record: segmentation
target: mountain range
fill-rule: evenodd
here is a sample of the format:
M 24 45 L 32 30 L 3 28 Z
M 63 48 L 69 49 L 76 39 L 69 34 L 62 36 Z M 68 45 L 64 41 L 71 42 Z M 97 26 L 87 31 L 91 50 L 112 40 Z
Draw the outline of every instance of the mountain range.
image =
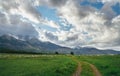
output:
M 92 55 L 95 54 L 120 54 L 120 51 L 111 50 L 111 49 L 102 50 L 95 48 L 91 47 L 87 47 L 71 48 L 65 47 L 58 45 L 55 44 L 50 42 L 45 42 L 38 40 L 40 39 L 34 38 L 20 39 L 15 37 L 11 35 L 4 35 L 0 36 L 0 52 L 3 53 L 54 53 L 56 52 L 62 54 L 70 54 L 72 52 L 75 54 L 81 55 L 82 54 Z

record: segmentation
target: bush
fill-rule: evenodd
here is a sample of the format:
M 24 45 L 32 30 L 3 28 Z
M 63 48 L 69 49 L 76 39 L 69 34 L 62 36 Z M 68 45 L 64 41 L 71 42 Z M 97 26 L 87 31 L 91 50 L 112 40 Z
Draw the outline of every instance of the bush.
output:
M 74 52 L 69 53 L 72 55 L 74 55 Z
M 57 52 L 55 52 L 55 54 L 60 54 Z

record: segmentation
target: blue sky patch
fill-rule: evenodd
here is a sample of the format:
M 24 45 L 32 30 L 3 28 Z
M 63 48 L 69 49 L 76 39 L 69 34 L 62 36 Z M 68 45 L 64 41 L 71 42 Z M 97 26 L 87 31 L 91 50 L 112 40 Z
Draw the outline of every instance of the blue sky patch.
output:
M 81 1 L 80 5 L 85 6 L 89 5 L 98 9 L 101 9 L 102 8 L 104 4 L 101 2 L 94 2 L 94 3 L 86 0 L 82 2 Z
M 112 5 L 112 8 L 116 13 L 118 16 L 120 13 L 120 3 L 116 3 L 113 7 Z
M 38 7 L 37 8 L 39 12 L 40 12 L 43 17 L 43 18 L 47 18 L 48 20 L 52 20 L 56 22 L 60 21 L 59 20 L 59 17 L 57 16 L 56 9 L 52 9 L 46 6 L 40 6 Z
M 91 6 L 98 8 L 96 9 L 101 9 L 102 8 L 104 4 L 102 2 L 98 2 L 96 3 L 91 3 Z

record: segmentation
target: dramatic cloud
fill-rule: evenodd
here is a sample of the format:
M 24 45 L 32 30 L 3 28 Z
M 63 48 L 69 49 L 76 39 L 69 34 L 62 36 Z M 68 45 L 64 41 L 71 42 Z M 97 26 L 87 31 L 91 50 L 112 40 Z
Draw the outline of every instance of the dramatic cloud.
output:
M 37 13 L 37 11 L 33 5 L 32 5 L 30 0 L 25 1 L 27 0 L 10 0 L 8 3 L 8 0 L 0 0 L 0 2 L 1 10 L 9 14 L 16 15 L 20 15 L 25 18 L 26 18 L 31 21 L 35 22 L 39 22 L 39 19 L 40 15 L 38 11 Z
M 4 34 L 8 33 L 16 35 L 22 35 L 24 36 L 29 35 L 33 37 L 37 37 L 41 40 L 44 41 L 48 41 L 64 46 L 71 47 L 88 46 L 100 48 L 105 48 L 120 49 L 120 10 L 119 12 L 120 6 L 120 0 L 0 0 L 0 34 Z M 47 13 L 42 11 L 41 8 L 42 6 L 43 10 L 47 10 Z M 53 14 L 54 11 L 54 13 L 53 17 L 49 17 L 50 14 Z
M 32 25 L 33 24 L 20 20 L 20 16 L 12 15 L 6 15 L 2 13 L 0 13 L 0 35 L 7 34 L 18 35 L 16 36 L 20 35 L 18 36 L 24 36 L 37 37 L 38 34 Z
M 54 28 L 58 28 L 57 23 L 53 22 L 55 21 L 50 20 L 50 21 L 46 19 L 44 20 L 45 19 L 41 18 L 41 14 L 40 13 L 36 8 L 36 7 L 35 3 L 31 0 L 0 0 L 0 25 L 1 29 L 0 27 L 1 34 L 4 34 L 9 33 L 17 35 L 27 35 L 31 36 L 30 35 L 34 37 L 35 35 L 35 38 L 38 34 L 37 35 L 38 31 L 35 29 L 39 28 L 37 26 L 33 26 L 34 23 L 34 25 L 36 24 L 40 24 L 47 25 Z
M 104 3 L 109 2 L 120 2 L 120 0 L 97 0 L 102 2 Z

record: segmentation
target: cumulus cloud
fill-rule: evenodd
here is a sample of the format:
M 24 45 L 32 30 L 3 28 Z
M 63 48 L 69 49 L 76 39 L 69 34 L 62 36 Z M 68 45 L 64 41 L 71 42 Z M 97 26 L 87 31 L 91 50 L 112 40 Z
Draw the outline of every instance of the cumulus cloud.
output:
M 120 2 L 120 0 L 98 0 L 104 3 L 109 2 Z
M 29 2 L 23 1 L 21 0 L 21 2 L 18 0 L 10 0 L 8 3 L 8 0 L 0 0 L 0 33 L 1 35 L 6 34 L 8 34 L 23 36 L 38 37 L 38 33 L 34 27 L 32 26 L 32 22 L 36 22 L 34 23 L 38 22 L 39 19 L 37 18 L 41 15 L 39 14 L 38 14 L 32 6 L 28 6 Z
M 45 5 L 49 6 L 53 8 L 61 7 L 61 6 L 65 5 L 68 0 L 35 0 L 34 3 L 34 4 L 38 6 L 41 5 Z
M 110 48 L 110 47 L 114 49 L 114 47 L 118 49 L 120 46 L 120 21 L 120 15 L 115 13 L 117 12 L 112 9 L 112 5 L 113 7 L 116 3 L 120 2 L 119 0 L 86 0 L 87 1 L 94 3 L 97 2 L 102 2 L 103 5 L 100 10 L 90 5 L 80 5 L 80 2 L 84 2 L 85 0 L 8 0 L 0 0 L 0 34 L 6 33 L 17 34 L 36 36 L 40 38 L 39 39 L 44 41 L 48 41 L 61 45 L 70 47 L 87 46 L 91 46 L 99 48 Z M 57 22 L 53 20 L 48 20 L 47 18 L 43 18 L 41 15 L 41 14 L 37 8 L 35 8 L 40 6 L 46 6 L 50 9 L 55 9 L 58 17 L 60 18 L 59 22 Z M 55 31 L 50 31 L 46 29 L 40 28 L 38 28 L 42 26 L 48 26 L 57 30 Z M 64 30 L 63 25 L 65 28 L 69 28 L 66 30 Z
M 34 28 L 31 23 L 25 22 L 20 20 L 20 16 L 12 15 L 9 16 L 2 13 L 0 13 L 0 35 L 7 34 L 17 35 L 18 36 L 19 35 L 24 36 L 37 37 L 38 34 Z M 7 18 L 8 16 L 8 20 Z
M 47 26 L 58 29 L 60 28 L 59 24 L 52 20 L 44 19 L 41 20 L 41 24 L 43 24 L 45 26 Z
M 8 3 L 8 0 L 0 0 L 0 4 L 1 10 L 8 13 L 9 14 L 17 15 L 21 15 L 22 17 L 26 18 L 31 21 L 35 22 L 39 22 L 40 13 L 39 15 L 39 13 L 31 3 L 33 3 L 29 0 L 25 1 L 27 0 L 10 0 Z
M 119 30 L 120 25 L 118 24 L 117 23 L 120 23 L 116 20 L 119 20 L 118 18 L 116 19 L 116 14 L 111 7 L 112 6 L 116 3 L 112 2 L 114 0 L 108 1 L 102 1 L 104 4 L 104 6 L 99 10 L 91 6 L 82 6 L 77 3 L 77 0 L 76 1 L 72 0 L 68 0 L 67 2 L 63 4 L 61 1 L 61 6 L 58 5 L 59 8 L 56 8 L 58 13 L 59 17 L 64 19 L 70 24 L 72 24 L 73 28 L 67 32 L 66 31 L 62 31 L 56 34 L 60 43 L 60 40 L 62 45 L 73 46 L 91 46 L 101 48 L 109 47 L 120 46 L 119 43 L 120 38 L 119 34 L 120 28 Z M 117 21 L 116 23 L 114 21 Z M 71 36 L 68 35 L 71 34 Z M 117 1 L 116 1 L 115 2 L 119 2 Z M 112 38 L 111 36 L 112 34 Z
M 39 25 L 45 25 L 55 28 L 59 28 L 58 24 L 51 20 L 49 20 L 42 18 L 40 12 L 36 9 L 37 8 L 35 7 L 40 5 L 36 5 L 36 3 L 35 2 L 31 0 L 26 0 L 28 1 L 24 0 L 0 0 L 0 24 L 1 28 L 0 29 L 1 35 L 3 34 L 12 33 L 10 34 L 21 35 L 30 35 L 34 37 L 36 37 L 38 34 L 39 33 L 38 30 L 35 30 L 39 28 L 38 24 Z

